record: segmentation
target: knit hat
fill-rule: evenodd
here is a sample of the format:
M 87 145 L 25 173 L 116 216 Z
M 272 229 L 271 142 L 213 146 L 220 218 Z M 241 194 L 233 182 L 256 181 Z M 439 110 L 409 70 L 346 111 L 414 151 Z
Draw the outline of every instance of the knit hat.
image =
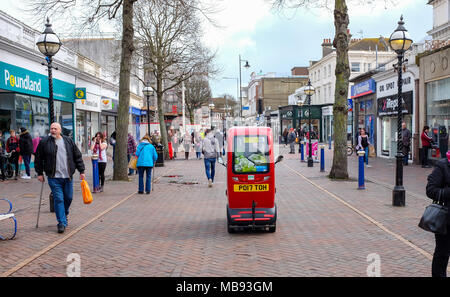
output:
M 27 129 L 23 127 L 20 128 L 21 133 L 25 132 Z

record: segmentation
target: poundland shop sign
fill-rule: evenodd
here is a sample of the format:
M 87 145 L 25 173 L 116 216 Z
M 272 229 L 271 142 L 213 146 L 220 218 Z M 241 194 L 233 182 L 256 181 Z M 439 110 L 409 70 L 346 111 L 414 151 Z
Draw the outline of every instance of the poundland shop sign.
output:
M 14 92 L 26 94 L 40 97 L 49 98 L 49 93 L 48 80 L 46 76 L 12 65 L 0 61 L 0 73 L 1 77 L 0 82 L 0 89 L 8 90 Z M 64 101 L 73 102 L 74 100 L 74 85 L 57 79 L 53 79 L 54 95 L 55 99 Z

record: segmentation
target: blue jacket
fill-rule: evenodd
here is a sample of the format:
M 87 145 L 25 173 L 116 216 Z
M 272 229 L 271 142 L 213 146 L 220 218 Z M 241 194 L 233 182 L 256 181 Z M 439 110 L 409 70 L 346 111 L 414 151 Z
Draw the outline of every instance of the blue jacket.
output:
M 155 147 L 147 141 L 145 140 L 139 144 L 136 151 L 136 156 L 138 159 L 137 163 L 137 167 L 154 167 L 154 163 L 155 163 L 158 157 Z

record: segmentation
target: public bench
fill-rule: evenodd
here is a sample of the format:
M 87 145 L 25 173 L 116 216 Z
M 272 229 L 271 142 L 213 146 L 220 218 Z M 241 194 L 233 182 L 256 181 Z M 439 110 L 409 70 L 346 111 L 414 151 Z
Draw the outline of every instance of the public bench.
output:
M 0 221 L 11 219 L 14 224 L 14 232 L 12 236 L 5 237 L 3 236 L 2 235 L 3 230 L 0 230 L 0 240 L 9 240 L 14 238 L 16 234 L 17 230 L 17 221 L 14 214 L 12 212 L 11 214 L 12 208 L 12 204 L 9 200 L 4 198 L 0 198 L 0 201 L 5 201 L 9 204 L 9 208 L 8 212 L 4 213 L 0 213 Z

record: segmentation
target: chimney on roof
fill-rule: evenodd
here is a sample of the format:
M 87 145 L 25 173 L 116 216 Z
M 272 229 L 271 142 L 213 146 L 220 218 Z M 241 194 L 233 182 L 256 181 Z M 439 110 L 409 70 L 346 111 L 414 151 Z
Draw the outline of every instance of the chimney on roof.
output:
M 331 39 L 324 39 L 322 45 L 322 57 L 324 57 L 334 51 L 332 46 Z

